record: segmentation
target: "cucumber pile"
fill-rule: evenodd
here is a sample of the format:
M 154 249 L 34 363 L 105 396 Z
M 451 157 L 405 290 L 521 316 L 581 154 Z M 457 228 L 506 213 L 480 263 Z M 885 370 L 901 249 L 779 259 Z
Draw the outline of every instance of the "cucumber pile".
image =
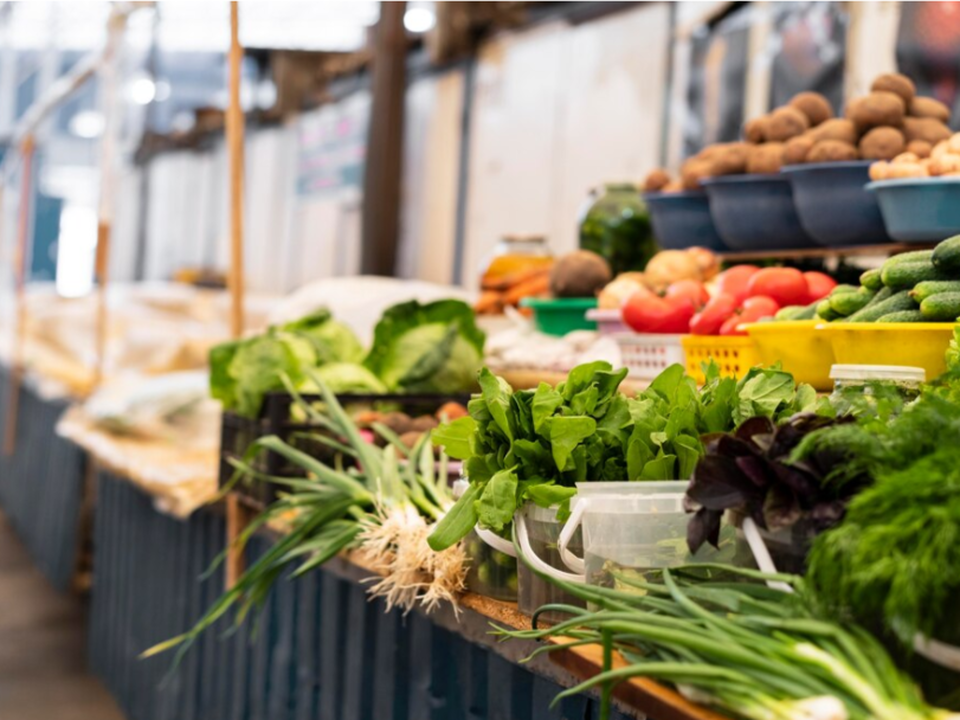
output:
M 960 234 L 943 241 L 933 250 L 907 252 L 890 258 L 880 268 L 866 271 L 860 277 L 861 286 L 838 285 L 827 298 L 816 305 L 815 317 L 832 322 L 956 322 L 960 316 Z

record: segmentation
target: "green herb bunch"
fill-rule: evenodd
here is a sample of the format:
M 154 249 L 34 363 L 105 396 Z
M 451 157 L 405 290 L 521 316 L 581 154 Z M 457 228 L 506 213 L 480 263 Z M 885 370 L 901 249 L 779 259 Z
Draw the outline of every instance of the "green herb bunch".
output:
M 560 506 L 561 520 L 579 482 L 595 481 L 677 480 L 689 478 L 704 450 L 701 435 L 729 431 L 753 416 L 781 419 L 816 406 L 816 392 L 808 386 L 797 387 L 791 375 L 777 368 L 753 368 L 742 380 L 721 376 L 715 363 L 705 368 L 706 382 L 701 389 L 679 364 L 667 368 L 638 397 L 630 398 L 618 392 L 627 370 L 614 371 L 609 363 L 595 362 L 575 367 L 556 388 L 544 383 L 534 390 L 514 391 L 507 382 L 485 369 L 480 374 L 481 393 L 473 397 L 468 406 L 469 415 L 434 430 L 432 439 L 453 458 L 463 460 L 469 488 L 433 532 L 429 542 L 436 551 L 451 546 L 467 535 L 476 524 L 499 532 L 512 521 L 515 512 L 528 500 L 542 507 Z

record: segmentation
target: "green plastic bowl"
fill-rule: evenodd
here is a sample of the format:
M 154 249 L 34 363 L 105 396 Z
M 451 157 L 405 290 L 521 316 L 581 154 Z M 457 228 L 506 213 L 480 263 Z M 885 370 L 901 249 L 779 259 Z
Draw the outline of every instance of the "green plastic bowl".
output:
M 534 323 L 537 330 L 546 334 L 557 336 L 562 336 L 570 332 L 578 330 L 596 330 L 597 326 L 595 321 L 587 319 L 586 315 L 587 311 L 597 307 L 597 298 L 564 298 L 560 299 L 524 298 L 521 302 L 521 306 L 531 308 L 534 313 Z

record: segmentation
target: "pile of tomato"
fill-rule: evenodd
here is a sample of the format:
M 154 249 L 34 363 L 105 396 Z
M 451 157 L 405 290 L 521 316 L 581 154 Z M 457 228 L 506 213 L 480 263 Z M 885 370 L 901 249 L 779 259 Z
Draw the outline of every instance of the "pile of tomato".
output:
M 669 285 L 663 295 L 641 290 L 630 297 L 622 307 L 623 321 L 636 332 L 708 335 L 745 335 L 742 325 L 773 317 L 783 307 L 808 305 L 827 296 L 837 283 L 827 275 L 819 272 L 802 272 L 794 268 L 761 268 L 750 265 L 738 265 L 722 272 L 716 277 L 711 289 L 696 280 L 682 280 Z

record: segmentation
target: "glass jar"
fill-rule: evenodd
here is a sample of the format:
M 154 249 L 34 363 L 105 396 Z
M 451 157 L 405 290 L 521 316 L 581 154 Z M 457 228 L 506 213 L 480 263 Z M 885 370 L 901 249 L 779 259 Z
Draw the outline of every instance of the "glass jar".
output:
M 921 368 L 901 366 L 869 365 L 832 365 L 830 376 L 834 381 L 834 389 L 829 400 L 839 416 L 855 410 L 861 411 L 867 406 L 875 405 L 879 387 L 892 389 L 904 404 L 912 402 L 919 397 L 925 378 L 925 370 Z M 867 401 L 865 407 L 863 398 Z
M 467 537 L 465 541 L 469 564 L 466 580 L 467 589 L 476 594 L 507 602 L 516 602 L 518 597 L 518 563 L 517 559 L 495 549 L 482 540 L 476 532 L 472 531 Z M 505 535 L 509 536 L 509 529 Z
M 497 245 L 481 279 L 481 283 L 484 288 L 496 286 L 502 281 L 507 285 L 511 284 L 511 276 L 518 277 L 526 271 L 549 267 L 553 263 L 553 258 L 546 244 L 544 237 L 539 235 L 504 235 Z
M 648 262 L 659 249 L 653 234 L 648 210 L 636 186 L 628 183 L 612 183 L 604 185 L 602 190 L 592 190 L 586 209 L 581 215 L 579 223 L 580 248 L 599 254 L 607 260 L 614 275 L 629 271 L 642 271 Z

